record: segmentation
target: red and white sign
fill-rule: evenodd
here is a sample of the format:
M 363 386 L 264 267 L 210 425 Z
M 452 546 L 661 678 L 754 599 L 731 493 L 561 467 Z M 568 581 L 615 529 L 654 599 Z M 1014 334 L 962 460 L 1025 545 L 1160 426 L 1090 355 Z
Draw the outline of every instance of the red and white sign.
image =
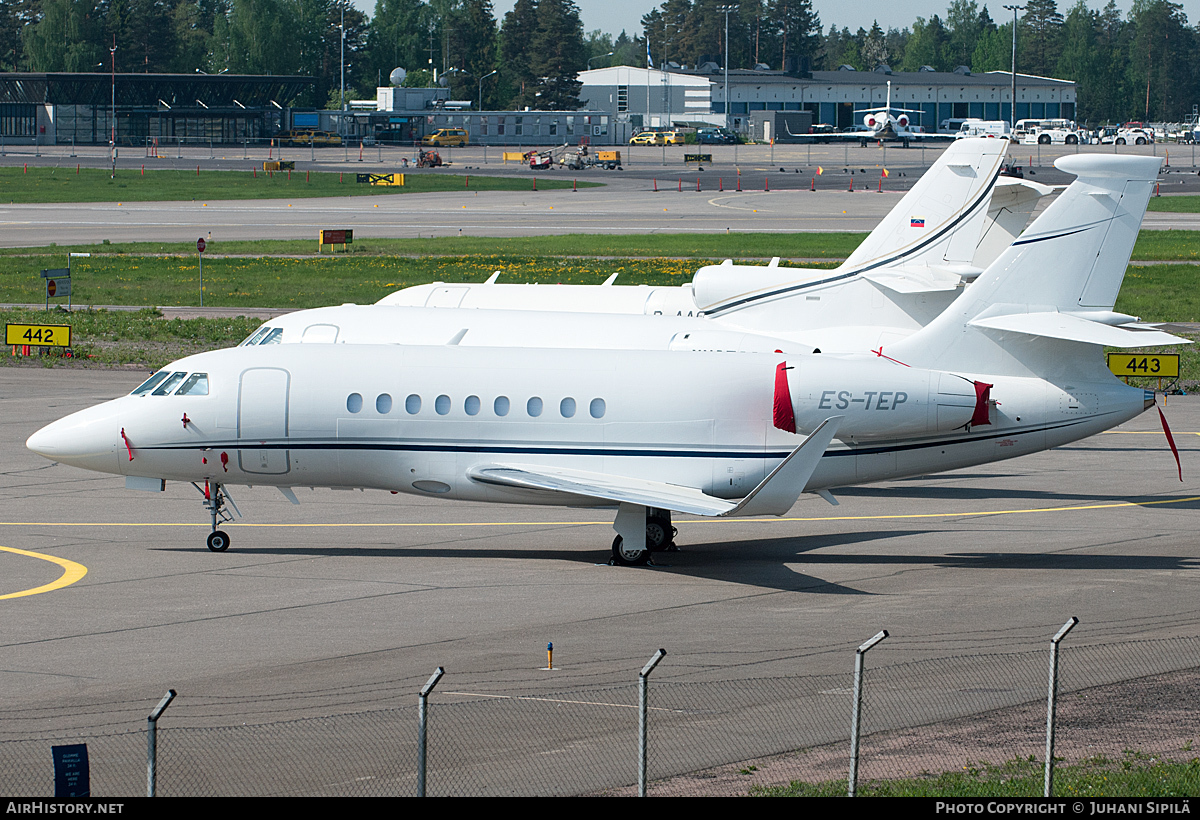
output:
M 199 253 L 205 252 L 206 248 L 206 242 L 204 238 L 199 238 L 197 241 L 196 246 Z

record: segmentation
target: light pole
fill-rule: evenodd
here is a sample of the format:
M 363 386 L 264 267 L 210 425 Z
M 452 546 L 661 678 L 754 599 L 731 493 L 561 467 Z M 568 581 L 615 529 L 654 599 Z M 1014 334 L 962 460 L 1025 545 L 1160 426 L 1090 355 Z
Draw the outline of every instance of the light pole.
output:
M 341 78 L 340 83 L 340 111 L 338 132 L 341 137 L 342 135 L 344 143 L 344 123 L 346 106 L 345 93 L 345 72 L 344 51 L 346 35 L 344 24 L 344 14 L 345 6 L 343 2 L 341 9 L 340 36 L 340 52 L 339 57 Z
M 112 71 L 111 78 L 111 128 L 110 145 L 111 169 L 111 178 L 115 179 L 115 162 L 116 154 L 115 131 L 116 122 L 115 117 L 115 52 L 117 49 L 115 35 L 114 33 L 113 45 L 110 49 Z
M 1010 129 L 1015 133 L 1016 78 L 1015 80 L 1016 48 L 1017 16 L 1017 12 L 1025 9 L 1025 6 L 1017 5 L 1004 5 L 1003 9 L 1013 11 L 1013 36 L 1012 40 L 1011 87 L 1010 120 Z
M 718 12 L 725 14 L 724 51 L 724 91 L 725 125 L 726 130 L 730 130 L 730 111 L 729 88 L 729 62 L 728 45 L 729 23 L 729 14 L 737 9 L 737 4 L 728 4 L 717 7 Z
M 489 73 L 482 76 L 479 81 L 479 97 L 478 110 L 482 111 L 482 86 L 484 80 L 493 75 L 498 73 L 498 70 L 494 70 Z
M 615 52 L 611 51 L 602 55 L 598 55 L 588 59 L 587 66 L 589 71 L 591 67 L 591 62 L 596 59 L 613 56 Z

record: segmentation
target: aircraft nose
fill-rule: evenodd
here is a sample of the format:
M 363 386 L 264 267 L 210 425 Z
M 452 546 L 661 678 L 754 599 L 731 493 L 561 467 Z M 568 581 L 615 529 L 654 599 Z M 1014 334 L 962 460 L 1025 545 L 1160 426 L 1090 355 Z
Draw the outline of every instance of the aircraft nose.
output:
M 119 471 L 116 455 L 120 446 L 119 426 L 113 427 L 115 421 L 108 412 L 104 412 L 101 405 L 71 415 L 45 426 L 27 439 L 26 445 L 29 450 L 50 460 L 86 469 L 115 473 Z

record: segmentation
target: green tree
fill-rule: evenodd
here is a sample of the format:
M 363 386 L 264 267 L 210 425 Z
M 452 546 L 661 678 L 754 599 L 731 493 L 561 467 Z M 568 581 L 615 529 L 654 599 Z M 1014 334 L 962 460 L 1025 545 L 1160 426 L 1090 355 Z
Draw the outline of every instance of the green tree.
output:
M 453 98 L 460 100 L 474 100 L 478 93 L 480 80 L 495 68 L 497 30 L 491 0 L 462 0 L 461 4 L 451 12 L 449 48 L 451 69 L 450 82 Z M 497 108 L 500 102 L 495 83 L 489 83 L 484 90 L 484 108 Z
M 581 86 L 577 76 L 586 66 L 586 52 L 583 41 L 583 30 L 578 8 L 572 0 L 537 0 L 537 28 L 531 41 L 529 71 L 534 83 L 534 107 L 546 110 L 572 110 L 580 107 L 579 94 Z
M 107 62 L 108 48 L 103 45 L 103 31 L 97 20 L 96 8 L 92 0 L 43 0 L 37 21 L 22 31 L 22 41 L 29 70 L 40 72 L 87 72 L 99 70 L 98 65 Z
M 909 72 L 918 71 L 923 66 L 927 65 L 937 70 L 947 70 L 947 60 L 945 56 L 947 36 L 943 23 L 937 14 L 928 20 L 920 17 L 916 17 L 901 67 L 903 71 Z
M 1063 16 L 1058 12 L 1056 0 L 1027 0 L 1025 13 L 1021 20 L 1021 28 L 1018 32 L 1019 63 L 1024 72 L 1040 76 L 1051 76 L 1057 66 L 1057 57 L 1062 34 Z

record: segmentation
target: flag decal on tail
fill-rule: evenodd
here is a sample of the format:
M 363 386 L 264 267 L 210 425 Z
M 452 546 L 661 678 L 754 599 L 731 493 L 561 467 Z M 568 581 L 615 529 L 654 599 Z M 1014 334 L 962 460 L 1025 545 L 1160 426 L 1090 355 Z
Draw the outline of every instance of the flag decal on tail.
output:
M 925 219 L 923 218 L 912 217 L 910 220 L 910 227 L 915 228 L 925 228 Z

